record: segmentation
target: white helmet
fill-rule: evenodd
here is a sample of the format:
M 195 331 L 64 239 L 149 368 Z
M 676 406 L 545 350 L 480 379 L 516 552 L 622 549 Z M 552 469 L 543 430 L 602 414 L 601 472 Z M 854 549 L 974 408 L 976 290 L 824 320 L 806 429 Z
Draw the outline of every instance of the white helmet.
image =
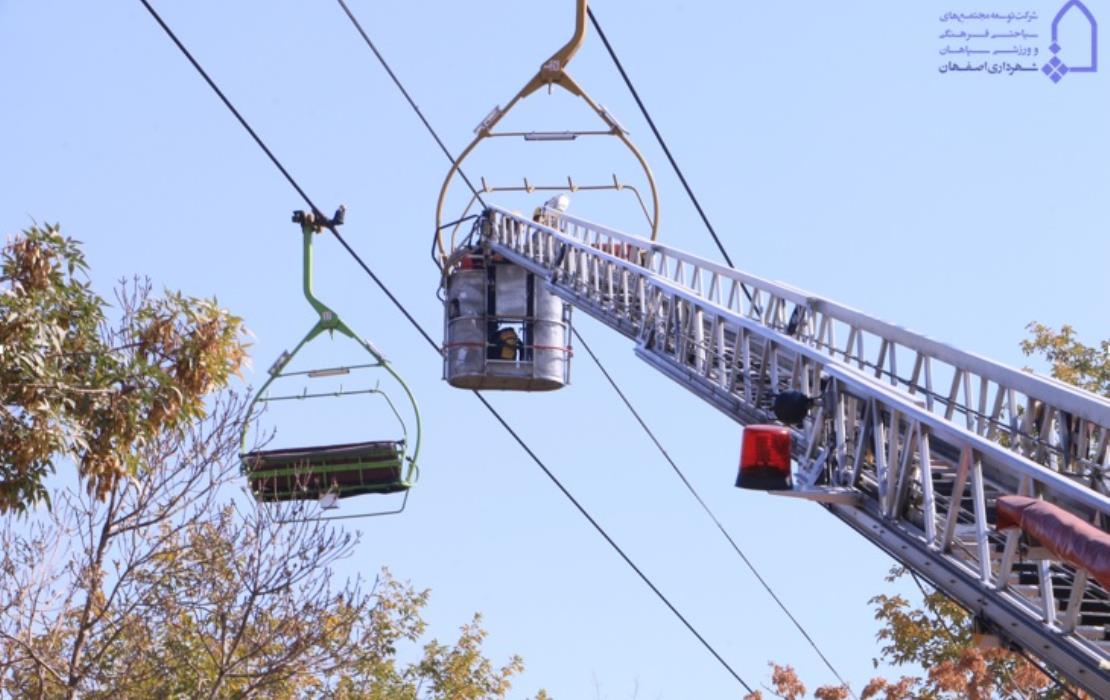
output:
M 570 200 L 567 194 L 563 193 L 551 198 L 545 203 L 545 207 L 557 210 L 561 213 L 565 213 L 569 207 Z

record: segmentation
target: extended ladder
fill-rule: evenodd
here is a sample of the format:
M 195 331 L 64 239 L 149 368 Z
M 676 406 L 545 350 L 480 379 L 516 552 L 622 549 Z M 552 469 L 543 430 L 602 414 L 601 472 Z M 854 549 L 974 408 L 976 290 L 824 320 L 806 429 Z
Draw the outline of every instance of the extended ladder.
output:
M 796 469 L 794 494 L 821 501 L 833 514 L 968 609 L 997 636 L 1040 657 L 1097 697 L 1110 697 L 1110 593 L 1085 572 L 1022 540 L 1018 532 L 998 533 L 994 527 L 994 499 L 1003 494 L 1038 496 L 1105 530 L 1109 523 L 1110 401 L 1059 382 L 1019 371 L 930 339 L 823 298 L 549 209 L 540 223 L 492 206 L 482 227 L 484 246 L 543 278 L 555 294 L 634 341 L 637 356 L 743 425 L 771 422 L 774 395 L 792 390 L 821 398 L 803 422 L 791 428 Z

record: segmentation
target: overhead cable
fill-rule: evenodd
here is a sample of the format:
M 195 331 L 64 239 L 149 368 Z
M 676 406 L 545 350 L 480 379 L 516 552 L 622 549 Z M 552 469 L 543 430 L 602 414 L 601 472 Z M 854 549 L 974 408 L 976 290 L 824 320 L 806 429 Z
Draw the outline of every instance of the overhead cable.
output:
M 572 331 L 628 409 L 671 467 L 717 527 L 740 558 L 804 637 L 827 667 L 842 684 L 847 685 L 843 679 L 798 620 L 792 614 L 740 548 L 698 493 L 659 441 L 578 330 Z M 345 0 L 337 0 L 344 12 L 366 44 L 381 64 L 445 155 L 477 197 L 478 192 L 459 166 L 456 160 L 389 65 L 383 55 L 377 48 Z M 694 197 L 678 167 L 645 109 L 645 114 L 691 197 Z M 602 34 L 602 38 L 623 76 L 625 72 Z M 716 239 L 715 233 L 702 212 L 703 218 Z M 629 81 L 629 86 L 639 104 L 639 98 Z M 727 260 L 728 254 L 721 245 L 721 251 Z M 601 34 L 600 29 L 591 13 L 591 17 Z M 695 205 L 701 213 L 700 206 L 694 198 Z
M 717 234 L 709 219 L 662 136 L 649 112 L 643 102 L 590 7 L 587 7 L 588 16 L 634 99 L 691 201 L 725 261 L 731 268 L 735 266 L 723 243 Z M 741 289 L 750 302 L 754 304 L 754 298 L 746 285 L 741 284 Z
M 481 393 L 475 390 L 473 394 L 506 430 L 552 482 L 652 591 L 741 686 L 750 693 L 752 689 L 731 666 L 654 584 L 650 579 L 628 556 L 562 483 Z M 314 213 L 321 213 L 318 208 L 203 69 L 147 0 L 139 0 L 159 25 L 211 87 Z M 344 239 L 334 226 L 330 226 L 329 231 L 428 343 L 439 355 L 440 349 L 438 345 L 406 308 Z
M 668 452 L 622 390 L 578 331 L 574 328 L 573 333 L 602 373 L 610 385 L 687 489 L 721 533 L 735 552 L 783 612 L 790 620 L 841 684 L 847 687 L 847 683 L 827 658 L 807 631 L 794 616 L 735 541 Z

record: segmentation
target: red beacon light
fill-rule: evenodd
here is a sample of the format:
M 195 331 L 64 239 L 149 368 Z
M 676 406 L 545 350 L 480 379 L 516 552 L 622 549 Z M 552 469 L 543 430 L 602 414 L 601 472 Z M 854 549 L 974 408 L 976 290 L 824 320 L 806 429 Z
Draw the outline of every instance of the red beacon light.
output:
M 791 465 L 791 435 L 786 427 L 774 425 L 751 425 L 743 428 L 739 473 L 736 483 L 737 487 L 741 488 L 770 491 L 792 490 Z

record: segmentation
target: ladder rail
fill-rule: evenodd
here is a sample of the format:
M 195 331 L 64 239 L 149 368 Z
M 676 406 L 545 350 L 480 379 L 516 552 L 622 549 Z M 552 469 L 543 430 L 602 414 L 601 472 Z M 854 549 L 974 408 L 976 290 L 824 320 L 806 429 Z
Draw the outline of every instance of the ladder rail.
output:
M 873 318 L 857 310 L 786 285 L 770 281 L 699 258 L 691 254 L 564 214 L 550 217 L 564 235 L 600 251 L 588 254 L 594 259 L 634 261 L 658 275 L 716 303 L 791 335 L 832 355 L 838 354 L 911 393 L 923 396 L 927 406 L 951 420 L 957 413 L 980 433 L 995 441 L 1018 441 L 1024 451 L 1047 453 L 1047 458 L 1062 464 L 1053 468 L 1087 479 L 1103 493 L 1110 491 L 1106 475 L 1110 468 L 1110 401 L 1051 378 L 1031 374 L 961 350 L 893 324 Z M 897 372 L 897 358 L 909 352 L 913 372 L 908 374 Z M 1022 421 L 1036 416 L 1042 435 L 1021 428 Z M 838 329 L 848 342 L 839 346 L 835 340 Z M 607 257 L 618 249 L 623 255 Z
M 890 401 L 899 404 L 899 410 L 926 425 L 938 434 L 972 444 L 974 448 L 1015 472 L 1016 476 L 1029 476 L 1037 484 L 1074 500 L 1110 517 L 1110 497 L 1091 490 L 1031 459 L 1007 449 L 979 434 L 944 420 L 913 402 L 911 396 L 864 373 L 856 368 L 831 361 L 829 356 L 796 339 L 775 333 L 776 349 L 788 351 L 817 365 L 822 374 L 835 378 L 854 391 L 863 394 L 881 394 Z M 491 208 L 573 249 L 583 256 L 604 256 L 608 264 L 620 268 L 628 274 L 643 277 L 646 287 L 685 301 L 693 308 L 711 312 L 725 322 L 759 335 L 769 329 L 751 318 L 719 306 L 672 279 L 664 279 L 641 266 L 597 249 L 591 249 L 589 244 L 562 237 L 559 233 L 540 224 L 527 221 L 505 210 Z M 536 260 L 519 247 L 523 237 L 516 237 L 515 246 L 512 238 L 494 239 L 494 250 L 516 263 L 544 276 L 550 276 L 550 267 L 535 264 Z M 773 414 L 766 410 L 763 418 L 773 421 Z M 568 298 L 558 286 L 553 290 L 562 297 Z M 649 247 L 663 249 L 661 245 L 649 243 Z
M 546 279 L 553 292 L 633 340 L 639 357 L 741 424 L 773 420 L 770 404 L 774 394 L 791 388 L 822 396 L 817 409 L 802 425 L 791 427 L 800 488 L 844 490 L 846 497 L 825 505 L 882 549 L 923 574 L 972 611 L 993 621 L 1003 635 L 1046 659 L 1074 681 L 1101 696 L 1110 696 L 1110 680 L 1100 668 L 1110 661 L 1110 643 L 1080 635 L 1084 611 L 1110 609 L 1110 594 L 1063 561 L 1044 561 L 1030 574 L 1015 537 L 994 531 L 993 500 L 1001 494 L 1023 492 L 1042 496 L 1103 527 L 1110 516 L 1110 498 L 1099 488 L 1087 485 L 1082 468 L 1097 474 L 1105 464 L 1110 402 L 957 350 L 780 283 L 770 282 L 653 242 L 551 211 L 541 224 L 492 206 L 482 236 L 494 252 Z M 1022 577 L 1037 576 L 1039 587 L 1013 584 Z M 914 361 L 899 365 L 901 347 L 912 351 Z M 869 343 L 873 353 L 865 357 L 861 350 Z
M 773 299 L 806 306 L 814 313 L 870 333 L 878 337 L 925 354 L 932 358 L 1033 397 L 1040 401 L 1105 427 L 1110 425 L 1110 401 L 1053 378 L 1022 371 L 982 356 L 959 349 L 889 322 L 869 316 L 859 310 L 780 282 L 774 282 L 697 256 L 679 249 L 657 243 L 562 213 L 558 221 L 573 231 L 563 231 L 589 244 L 616 240 L 661 257 L 656 259 L 672 264 L 684 263 L 694 270 L 699 270 L 751 286 Z M 506 214 L 510 212 L 491 207 Z

